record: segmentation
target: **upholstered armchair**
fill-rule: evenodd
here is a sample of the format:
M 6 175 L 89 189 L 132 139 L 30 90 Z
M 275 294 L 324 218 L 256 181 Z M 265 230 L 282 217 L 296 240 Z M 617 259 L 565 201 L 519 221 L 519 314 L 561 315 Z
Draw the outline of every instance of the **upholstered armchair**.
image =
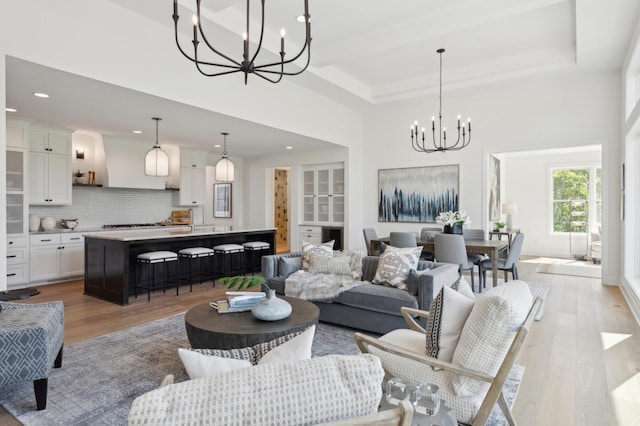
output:
M 45 409 L 47 400 L 48 377 L 53 367 L 60 368 L 62 360 L 64 333 L 64 311 L 62 302 L 53 302 L 38 304 L 20 304 L 0 302 L 0 385 L 4 386 L 26 381 L 33 381 L 37 410 Z

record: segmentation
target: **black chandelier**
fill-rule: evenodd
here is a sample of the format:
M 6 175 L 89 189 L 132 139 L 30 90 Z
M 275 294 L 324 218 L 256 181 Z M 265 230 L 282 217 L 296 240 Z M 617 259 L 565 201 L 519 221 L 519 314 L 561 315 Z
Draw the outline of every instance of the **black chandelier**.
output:
M 411 127 L 411 139 L 413 149 L 419 152 L 430 153 L 436 152 L 455 151 L 464 148 L 470 143 L 471 135 L 471 119 L 469 118 L 467 124 L 461 126 L 460 116 L 457 117 L 457 139 L 455 144 L 447 146 L 447 138 L 446 127 L 442 128 L 442 54 L 446 50 L 442 48 L 437 50 L 440 55 L 440 67 L 439 110 L 438 118 L 439 126 L 439 137 L 436 143 L 435 130 L 435 117 L 432 117 L 432 134 L 433 148 L 425 142 L 425 128 L 421 128 L 422 140 L 420 142 L 417 120 Z
M 179 18 L 177 0 L 173 1 L 173 17 L 176 43 L 180 51 L 186 58 L 195 63 L 196 67 L 200 73 L 208 77 L 218 76 L 240 72 L 244 73 L 245 86 L 249 74 L 254 74 L 272 83 L 279 83 L 284 75 L 290 76 L 299 74 L 306 70 L 310 61 L 310 47 L 311 43 L 310 16 L 308 10 L 308 0 L 304 0 L 304 13 L 298 17 L 299 21 L 304 22 L 306 35 L 304 44 L 298 53 L 292 58 L 285 60 L 285 30 L 281 29 L 280 46 L 280 61 L 260 65 L 256 65 L 255 61 L 262 47 L 264 28 L 265 0 L 260 0 L 261 6 L 261 22 L 259 42 L 255 51 L 251 55 L 250 48 L 250 0 L 246 0 L 246 31 L 242 34 L 243 42 L 243 50 L 242 61 L 238 61 L 216 49 L 209 41 L 205 35 L 201 23 L 201 0 L 196 0 L 197 11 L 193 18 L 193 56 L 188 55 L 180 44 L 178 38 L 178 22 Z M 199 59 L 198 50 L 198 33 L 208 48 L 214 53 L 225 60 L 225 63 L 210 62 Z M 306 50 L 307 58 L 306 63 L 302 69 L 290 71 L 285 71 L 285 66 L 291 64 L 303 55 Z

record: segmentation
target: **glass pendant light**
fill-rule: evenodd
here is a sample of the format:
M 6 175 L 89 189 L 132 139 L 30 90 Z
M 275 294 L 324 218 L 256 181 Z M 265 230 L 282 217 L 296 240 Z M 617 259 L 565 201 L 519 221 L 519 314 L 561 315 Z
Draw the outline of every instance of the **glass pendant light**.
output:
M 226 137 L 230 134 L 223 131 L 224 140 L 223 157 L 216 163 L 215 170 L 215 175 L 216 181 L 221 182 L 234 182 L 234 172 L 235 168 L 233 163 L 228 159 L 226 148 Z
M 158 139 L 158 122 L 162 119 L 155 117 L 152 119 L 156 121 L 156 137 L 155 144 L 152 149 L 148 151 L 145 157 L 145 175 L 163 177 L 169 176 L 169 157 L 167 153 L 161 149 Z

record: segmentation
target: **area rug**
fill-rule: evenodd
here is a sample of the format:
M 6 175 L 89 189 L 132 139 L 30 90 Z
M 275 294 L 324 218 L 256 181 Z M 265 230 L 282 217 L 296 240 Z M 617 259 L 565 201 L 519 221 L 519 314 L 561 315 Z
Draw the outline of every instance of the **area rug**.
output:
M 25 382 L 0 389 L 0 404 L 10 413 L 26 426 L 75 425 L 123 425 L 127 423 L 128 412 L 132 402 L 137 396 L 156 388 L 167 374 L 174 374 L 176 382 L 189 380 L 176 352 L 178 347 L 189 347 L 184 324 L 184 313 L 65 347 L 62 368 L 53 370 L 49 378 L 48 402 L 46 410 L 36 411 L 32 383 Z M 314 356 L 330 354 L 355 354 L 359 352 L 353 337 L 354 330 L 347 328 L 320 323 L 317 329 L 312 351 Z M 505 396 L 512 405 L 525 367 L 515 366 L 505 387 Z M 493 426 L 506 424 L 499 413 L 489 424 Z
M 593 278 L 601 278 L 601 265 L 593 265 L 585 261 L 582 261 L 570 259 L 539 258 L 531 261 L 536 261 L 539 265 L 536 272 L 541 273 L 565 275 Z

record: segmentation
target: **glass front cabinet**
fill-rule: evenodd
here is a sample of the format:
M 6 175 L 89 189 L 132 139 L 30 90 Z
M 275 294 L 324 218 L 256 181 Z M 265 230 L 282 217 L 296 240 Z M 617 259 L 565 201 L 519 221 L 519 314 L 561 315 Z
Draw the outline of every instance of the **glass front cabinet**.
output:
M 303 221 L 307 224 L 344 224 L 344 196 L 345 192 L 344 165 L 341 163 L 329 164 L 305 167 L 303 170 Z

